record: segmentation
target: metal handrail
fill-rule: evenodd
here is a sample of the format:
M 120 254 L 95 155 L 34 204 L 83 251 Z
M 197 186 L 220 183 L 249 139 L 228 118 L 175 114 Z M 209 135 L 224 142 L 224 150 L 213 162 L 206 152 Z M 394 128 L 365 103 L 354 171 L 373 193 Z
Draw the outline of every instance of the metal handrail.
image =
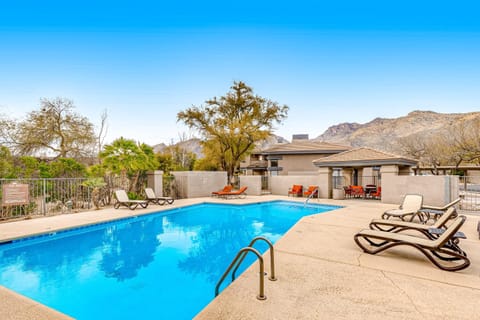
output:
M 221 284 L 224 280 L 230 271 L 237 263 L 239 258 L 249 252 L 253 252 L 257 257 L 259 261 L 260 268 L 259 273 L 259 294 L 256 299 L 263 300 L 267 299 L 264 293 L 264 265 L 263 258 L 259 252 L 255 249 L 251 247 L 243 247 L 238 253 L 220 279 L 216 286 L 215 291 L 215 298 L 219 293 L 219 288 Z
M 307 198 L 304 203 L 305 206 L 312 197 L 313 199 L 313 197 L 316 191 L 317 193 L 317 198 L 318 196 L 318 188 L 315 188 L 312 192 Z
M 269 280 L 272 281 L 276 281 L 277 279 L 275 276 L 274 252 L 273 244 L 266 238 L 262 236 L 258 236 L 253 239 L 247 247 L 252 247 L 253 245 L 256 241 L 261 240 L 265 241 L 268 245 L 270 249 L 270 273 Z M 232 282 L 235 280 L 235 276 L 236 272 L 240 266 L 244 259 L 246 255 L 246 252 L 240 259 L 240 260 L 235 268 L 232 273 Z

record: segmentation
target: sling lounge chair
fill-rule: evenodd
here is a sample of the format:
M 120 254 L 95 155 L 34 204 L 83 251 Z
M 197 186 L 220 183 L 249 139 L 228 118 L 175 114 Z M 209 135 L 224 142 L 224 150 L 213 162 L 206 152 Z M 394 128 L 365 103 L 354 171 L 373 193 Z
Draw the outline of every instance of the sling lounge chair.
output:
M 423 223 L 422 216 L 418 214 L 418 213 L 422 206 L 423 202 L 423 196 L 416 194 L 407 194 L 404 198 L 402 203 L 398 209 L 393 209 L 385 211 L 382 215 L 382 219 L 397 218 L 404 220 L 412 221 L 417 215 Z
M 461 201 L 461 198 L 458 198 L 448 203 L 442 207 L 423 205 L 421 209 L 420 210 L 421 214 L 424 215 L 425 222 L 431 219 L 436 220 L 445 213 L 447 209 L 454 206 Z
M 404 234 L 367 229 L 362 230 L 354 236 L 354 240 L 363 251 L 370 254 L 376 254 L 384 251 L 390 248 L 398 246 L 409 246 L 417 249 L 429 259 L 434 265 L 443 270 L 450 271 L 456 271 L 464 269 L 470 265 L 470 261 L 467 257 L 466 253 L 457 246 L 458 240 L 454 236 L 466 220 L 466 216 L 459 216 L 453 222 L 437 239 L 433 240 Z
M 420 223 L 410 222 L 405 221 L 393 220 L 375 219 L 371 221 L 369 225 L 370 229 L 374 230 L 390 232 L 397 233 L 404 231 L 412 230 L 417 231 L 424 235 L 430 239 L 434 239 L 438 238 L 438 232 L 433 234 L 429 231 L 432 229 L 447 229 L 446 223 L 451 219 L 457 217 L 457 213 L 455 208 L 451 207 L 432 225 L 428 225 Z M 463 233 L 461 236 L 460 234 L 456 237 L 463 237 Z
M 211 194 L 212 197 L 218 197 L 219 193 L 224 192 L 231 192 L 233 188 L 231 185 L 227 185 L 221 190 L 217 191 L 213 191 Z
M 136 209 L 139 205 L 143 208 L 147 207 L 149 202 L 146 200 L 130 200 L 125 190 L 116 190 L 115 192 L 115 196 L 117 200 L 114 205 L 114 208 L 117 209 L 121 206 L 123 206 L 127 207 L 131 210 L 132 210 Z
M 173 198 L 169 197 L 157 197 L 153 189 L 151 188 L 145 188 L 145 193 L 148 201 L 156 204 L 163 205 L 166 203 L 171 204 L 173 204 L 174 200 Z
M 234 198 L 244 198 L 246 195 L 245 190 L 246 192 L 247 188 L 246 185 L 238 190 L 229 192 L 219 192 L 218 197 L 225 198 L 225 199 Z

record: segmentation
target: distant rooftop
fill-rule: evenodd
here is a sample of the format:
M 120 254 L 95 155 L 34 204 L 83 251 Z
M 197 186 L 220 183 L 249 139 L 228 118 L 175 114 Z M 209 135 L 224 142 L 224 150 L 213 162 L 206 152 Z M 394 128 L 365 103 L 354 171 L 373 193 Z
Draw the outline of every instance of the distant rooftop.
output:
M 276 144 L 265 149 L 255 153 L 259 154 L 263 154 L 267 155 L 272 154 L 333 154 L 345 151 L 350 149 L 351 147 L 347 146 L 328 143 L 324 142 L 308 140 L 301 139 L 299 140 L 293 140 L 292 143 L 286 143 Z
M 314 165 L 318 167 L 349 166 L 373 166 L 389 164 L 413 166 L 417 165 L 418 161 L 414 159 L 385 152 L 365 147 L 358 148 L 349 150 L 313 161 Z

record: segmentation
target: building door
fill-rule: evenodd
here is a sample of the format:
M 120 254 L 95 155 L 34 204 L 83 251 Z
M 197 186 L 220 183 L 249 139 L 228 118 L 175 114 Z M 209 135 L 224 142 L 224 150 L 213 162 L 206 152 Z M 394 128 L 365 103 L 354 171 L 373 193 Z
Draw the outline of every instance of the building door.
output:
M 358 169 L 353 169 L 352 176 L 353 185 L 359 185 L 358 176 Z

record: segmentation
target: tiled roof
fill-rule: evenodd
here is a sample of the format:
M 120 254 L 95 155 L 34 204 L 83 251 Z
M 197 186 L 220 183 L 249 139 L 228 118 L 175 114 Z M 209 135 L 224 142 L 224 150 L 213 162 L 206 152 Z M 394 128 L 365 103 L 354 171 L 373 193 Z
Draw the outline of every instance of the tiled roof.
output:
M 348 165 L 359 165 L 366 164 L 373 165 L 390 164 L 411 165 L 415 165 L 419 162 L 414 159 L 385 152 L 365 147 L 358 148 L 349 150 L 313 161 L 316 166 Z
M 346 146 L 333 144 L 324 142 L 314 141 L 306 140 L 308 141 L 296 141 L 289 143 L 276 144 L 266 149 L 256 152 L 263 154 L 315 154 L 336 153 L 344 151 L 349 149 L 352 147 Z

